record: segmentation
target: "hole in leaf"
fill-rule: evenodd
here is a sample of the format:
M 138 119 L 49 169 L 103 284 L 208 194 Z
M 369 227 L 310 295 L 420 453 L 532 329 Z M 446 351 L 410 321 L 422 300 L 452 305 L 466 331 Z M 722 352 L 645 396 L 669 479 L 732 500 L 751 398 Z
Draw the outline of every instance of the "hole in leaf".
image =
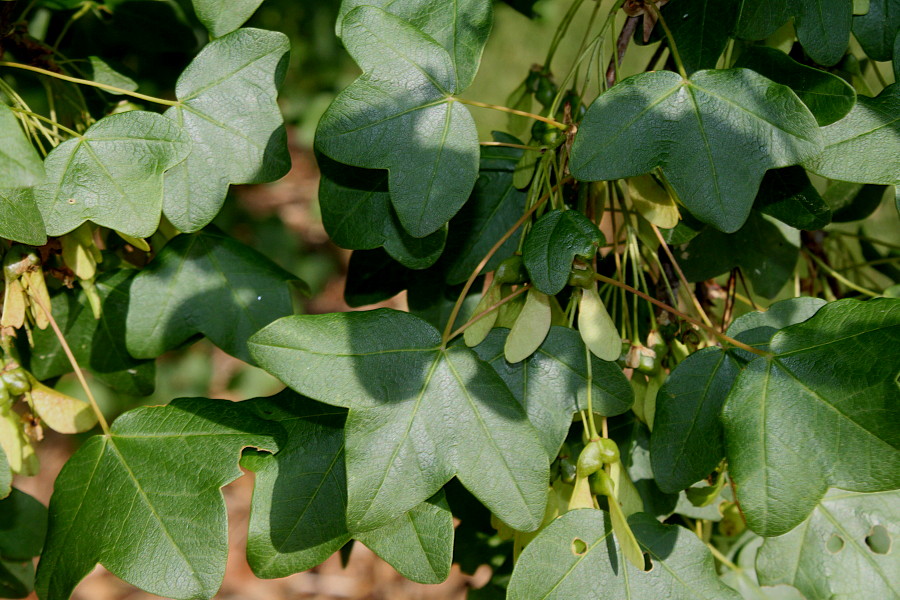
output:
M 836 554 L 841 551 L 844 546 L 844 540 L 839 536 L 835 534 L 831 536 L 826 545 L 827 550 L 832 554 Z
M 586 553 L 587 549 L 587 544 L 583 540 L 579 538 L 575 538 L 572 543 L 572 553 L 578 556 L 582 556 Z
M 652 570 L 654 566 L 650 557 L 649 554 L 645 553 L 643 554 L 644 560 L 644 566 L 643 571 L 648 572 L 652 571 Z
M 866 544 L 872 552 L 879 554 L 889 554 L 891 547 L 891 538 L 886 528 L 880 525 L 876 525 L 865 539 Z

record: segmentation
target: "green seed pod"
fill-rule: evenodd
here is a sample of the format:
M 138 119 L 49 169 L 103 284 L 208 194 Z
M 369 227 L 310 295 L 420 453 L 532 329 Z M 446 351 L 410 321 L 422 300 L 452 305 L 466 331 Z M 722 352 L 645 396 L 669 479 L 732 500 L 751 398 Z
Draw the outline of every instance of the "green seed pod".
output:
M 12 405 L 13 399 L 8 391 L 4 385 L 0 385 L 0 414 L 6 413 Z
M 0 377 L 8 393 L 13 396 L 19 396 L 25 393 L 32 388 L 25 370 L 20 367 L 16 367 L 0 374 Z
M 603 496 L 614 497 L 614 483 L 609 475 L 605 471 L 601 469 L 590 476 L 589 480 L 592 493 L 599 496 Z
M 587 444 L 578 457 L 577 466 L 577 476 L 580 478 L 586 477 L 596 472 L 602 468 L 604 464 L 603 455 L 603 449 L 598 441 L 592 441 Z
M 560 459 L 559 466 L 560 479 L 565 483 L 569 484 L 573 484 L 576 478 L 577 472 L 577 467 L 575 459 L 570 456 Z
M 538 81 L 535 93 L 535 97 L 540 104 L 546 108 L 551 106 L 558 92 L 557 86 L 551 81 L 549 74 L 544 74 Z
M 610 464 L 619 460 L 620 456 L 620 452 L 616 443 L 616 442 L 608 438 L 602 438 L 597 442 L 601 451 L 601 460 L 606 464 Z
M 594 279 L 593 277 L 594 273 L 591 269 L 575 269 L 573 268 L 570 273 L 568 284 L 572 286 L 580 287 L 586 289 L 594 286 Z
M 502 262 L 495 271 L 494 278 L 495 282 L 501 284 L 519 284 L 524 283 L 527 279 L 527 273 L 524 268 L 524 264 L 521 256 L 517 255 L 513 255 Z

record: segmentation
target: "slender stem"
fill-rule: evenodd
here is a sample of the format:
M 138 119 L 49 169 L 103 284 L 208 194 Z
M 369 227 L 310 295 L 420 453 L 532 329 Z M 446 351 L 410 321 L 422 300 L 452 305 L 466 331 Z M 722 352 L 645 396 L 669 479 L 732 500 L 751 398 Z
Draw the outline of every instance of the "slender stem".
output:
M 500 239 L 495 243 L 476 267 L 465 284 L 452 310 L 442 336 L 442 347 L 445 347 L 447 343 L 451 338 L 451 334 L 452 328 L 458 316 L 463 302 L 475 280 L 493 255 L 497 252 L 519 227 L 523 225 L 539 207 L 545 203 L 551 195 L 548 193 L 534 203 Z M 568 182 L 572 178 L 566 178 L 558 183 L 555 188 L 559 187 L 563 184 Z
M 595 422 L 592 404 L 592 390 L 593 386 L 592 375 L 592 354 L 585 344 L 587 377 L 586 386 L 586 395 L 589 435 L 591 440 L 599 439 L 598 431 Z
M 0 67 L 8 67 L 26 70 L 74 83 L 98 88 L 124 95 L 151 102 L 169 106 L 178 106 L 181 102 L 175 101 L 167 100 L 130 91 L 113 86 L 85 79 L 77 78 L 36 67 L 13 62 L 4 61 L 0 61 Z
M 530 289 L 530 285 L 526 284 L 521 287 L 502 299 L 498 302 L 470 318 L 467 322 L 451 333 L 448 339 L 453 339 L 463 332 L 482 318 Z
M 540 147 L 531 146 L 520 144 L 490 141 L 479 142 L 481 146 L 498 147 L 504 147 L 520 149 L 527 150 L 533 150 L 540 149 Z
M 707 546 L 712 554 L 717 560 L 730 569 L 736 571 L 741 571 L 740 567 L 739 567 L 722 554 L 711 542 L 707 542 Z
M 886 257 L 866 262 L 848 265 L 836 270 L 838 271 L 850 271 L 881 264 L 887 264 L 900 261 L 900 256 L 894 256 L 892 257 Z
M 40 120 L 53 126 L 54 127 L 59 129 L 73 137 L 81 137 L 83 135 L 71 129 L 66 127 L 51 119 L 43 116 L 37 113 L 15 107 L 9 107 L 12 111 Z
M 815 262 L 820 268 L 839 281 L 848 287 L 858 292 L 871 297 L 880 297 L 883 295 L 867 289 L 851 281 L 825 263 L 812 253 L 805 252 L 805 254 Z
M 32 296 L 32 300 L 34 300 L 47 316 L 50 324 L 60 343 L 90 403 L 102 430 L 106 435 L 110 435 L 110 431 L 109 426 L 96 401 L 77 361 L 62 332 L 50 311 L 50 308 L 37 296 Z
M 654 4 L 652 9 L 655 13 L 659 23 L 662 27 L 667 38 L 672 55 L 681 76 L 686 80 L 689 79 L 684 65 L 681 58 L 673 35 L 661 13 L 661 10 L 656 6 Z M 649 8 L 649 4 L 646 6 Z
M 698 314 L 706 325 L 712 327 L 712 323 L 708 316 L 700 304 L 696 297 L 690 290 L 690 286 L 668 245 L 665 241 L 657 225 L 651 224 L 652 229 L 677 273 L 685 291 L 690 298 L 694 307 Z
M 460 98 L 456 97 L 455 101 L 464 104 L 478 107 L 491 109 L 516 115 L 531 118 L 535 120 L 542 121 L 562 130 L 568 129 L 568 126 L 551 118 L 524 111 L 519 110 L 504 106 L 491 104 L 478 101 Z M 0 62 L 1 67 L 4 63 Z
M 547 56 L 544 63 L 545 68 L 549 68 L 559 44 L 564 37 L 571 23 L 584 0 L 574 0 L 556 31 L 549 47 Z
M 765 357 L 771 356 L 771 353 L 760 350 L 721 333 L 713 327 L 707 325 L 648 295 L 628 285 L 602 275 L 595 273 L 594 278 L 598 280 L 618 287 L 626 291 L 633 293 L 672 314 L 686 321 L 703 329 L 722 341 L 757 355 Z

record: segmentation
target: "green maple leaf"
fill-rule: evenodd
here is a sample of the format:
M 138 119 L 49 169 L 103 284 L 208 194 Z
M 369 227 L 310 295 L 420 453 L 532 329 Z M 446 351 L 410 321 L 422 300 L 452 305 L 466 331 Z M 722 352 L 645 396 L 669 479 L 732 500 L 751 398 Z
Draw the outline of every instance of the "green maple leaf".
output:
M 430 12 L 419 6 L 417 18 L 403 19 L 410 2 L 382 3 L 391 13 L 376 6 L 358 6 L 347 12 L 340 24 L 344 45 L 365 73 L 335 99 L 320 121 L 316 139 L 317 148 L 335 160 L 359 167 L 388 170 L 391 199 L 402 226 L 414 237 L 423 237 L 436 231 L 456 213 L 469 197 L 478 174 L 479 150 L 476 126 L 467 109 L 454 98 L 471 84 L 490 28 L 491 16 L 490 3 L 485 0 L 440 2 Z
M 433 495 L 454 475 L 501 520 L 521 531 L 535 530 L 542 520 L 546 501 L 549 461 L 525 412 L 496 373 L 471 350 L 460 345 L 442 349 L 440 335 L 429 323 L 406 313 L 384 309 L 366 312 L 288 317 L 279 320 L 254 335 L 249 344 L 255 361 L 295 390 L 321 402 L 349 408 L 345 431 L 348 490 L 347 522 L 351 533 L 382 527 Z
M 811 319 L 778 331 L 767 346 L 774 356 L 756 358 L 743 369 L 724 404 L 722 414 L 730 473 L 734 479 L 743 513 L 750 528 L 764 536 L 781 535 L 793 529 L 808 516 L 830 486 L 864 493 L 900 488 L 900 430 L 895 426 L 899 419 L 897 362 L 891 359 L 900 340 L 900 300 L 880 298 L 865 302 L 849 298 L 824 305 Z
M 698 71 L 687 80 L 670 71 L 644 73 L 628 78 L 598 97 L 585 115 L 572 148 L 571 171 L 576 178 L 587 181 L 608 180 L 640 175 L 659 167 L 681 200 L 694 216 L 729 234 L 739 229 L 748 217 L 763 176 L 767 169 L 794 165 L 812 157 L 821 150 L 821 138 L 815 118 L 791 90 L 747 69 Z
M 242 449 L 248 446 L 275 452 L 280 428 L 257 418 L 241 404 L 203 399 L 181 399 L 164 406 L 138 408 L 116 419 L 110 434 L 91 437 L 66 464 L 57 479 L 50 505 L 48 536 L 37 573 L 36 591 L 42 599 L 68 598 L 76 584 L 99 563 L 124 580 L 150 592 L 174 599 L 212 598 L 222 582 L 227 556 L 227 517 L 221 487 L 242 475 L 237 463 Z

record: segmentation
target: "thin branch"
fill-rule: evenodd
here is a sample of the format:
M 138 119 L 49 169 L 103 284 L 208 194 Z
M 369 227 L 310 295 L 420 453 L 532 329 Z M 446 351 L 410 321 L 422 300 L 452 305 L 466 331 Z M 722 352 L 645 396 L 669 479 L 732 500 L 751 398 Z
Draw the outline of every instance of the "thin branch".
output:
M 30 298 L 36 302 L 46 315 L 70 363 L 79 382 L 88 398 L 102 430 L 106 435 L 110 435 L 110 428 L 95 399 L 79 365 L 60 328 L 52 315 L 49 307 L 44 303 L 42 299 L 35 295 Z
M 677 273 L 684 289 L 690 298 L 696 311 L 706 325 L 712 328 L 712 323 L 708 316 L 700 304 L 696 297 L 690 290 L 690 286 L 668 245 L 665 241 L 659 229 L 656 225 L 651 223 L 651 226 L 655 234 Z
M 51 71 L 37 67 L 13 62 L 4 61 L 0 61 L 0 66 L 22 69 L 45 75 L 73 83 L 94 87 L 154 103 L 170 106 L 178 106 L 181 102 L 175 101 L 167 100 L 134 92 L 113 86 L 85 79 L 78 78 Z
M 455 338 L 484 317 L 520 295 L 531 289 L 531 285 L 525 284 L 490 307 L 472 317 L 464 324 L 450 334 L 449 339 Z
M 638 296 L 666 311 L 706 331 L 722 341 L 756 355 L 765 357 L 772 356 L 772 354 L 755 348 L 728 336 L 720 332 L 713 327 L 707 325 L 648 295 L 628 285 L 600 274 L 596 273 L 592 276 L 599 281 L 613 285 Z
M 547 123 L 559 129 L 565 130 L 569 127 L 567 125 L 551 118 L 520 110 L 500 105 L 491 104 L 474 100 L 470 100 L 456 97 L 454 100 L 462 104 L 495 110 L 529 118 Z

